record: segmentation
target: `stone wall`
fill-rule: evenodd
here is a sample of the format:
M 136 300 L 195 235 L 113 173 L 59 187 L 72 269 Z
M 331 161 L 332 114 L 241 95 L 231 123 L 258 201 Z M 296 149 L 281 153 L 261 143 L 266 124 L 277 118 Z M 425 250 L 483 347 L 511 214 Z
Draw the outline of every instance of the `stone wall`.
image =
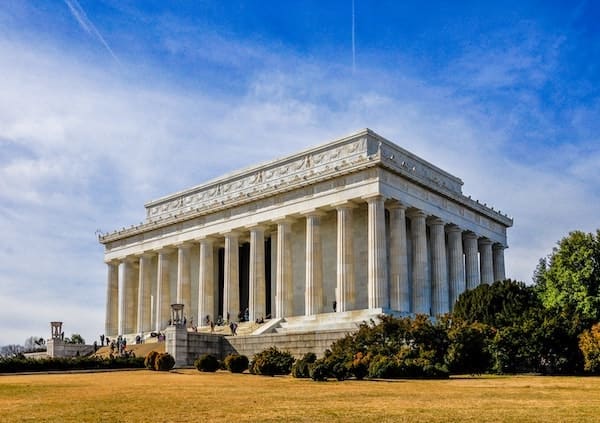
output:
M 84 356 L 93 353 L 93 345 L 78 344 L 74 344 L 66 343 L 58 339 L 51 339 L 47 341 L 47 355 L 50 357 L 69 357 Z
M 288 351 L 298 358 L 308 352 L 313 352 L 320 356 L 329 348 L 334 341 L 346 335 L 348 330 L 338 330 L 285 334 L 268 334 L 257 336 L 253 335 L 232 337 L 207 333 L 198 333 L 188 332 L 184 329 L 180 328 L 169 327 L 166 332 L 167 339 L 166 348 L 167 352 L 175 358 L 177 367 L 193 366 L 194 361 L 203 354 L 212 354 L 221 360 L 231 353 L 245 355 L 251 360 L 254 354 L 276 345 L 278 349 Z

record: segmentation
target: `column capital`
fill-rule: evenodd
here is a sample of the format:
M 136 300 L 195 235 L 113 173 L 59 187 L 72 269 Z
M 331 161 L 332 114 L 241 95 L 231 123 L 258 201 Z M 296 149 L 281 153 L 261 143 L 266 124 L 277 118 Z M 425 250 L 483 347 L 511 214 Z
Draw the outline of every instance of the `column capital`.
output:
M 492 244 L 492 241 L 487 238 L 480 238 L 478 241 L 479 246 L 487 246 Z
M 442 226 L 446 224 L 446 222 L 440 218 L 436 216 L 431 216 L 427 219 L 427 223 L 431 226 Z
M 495 251 L 497 251 L 504 250 L 506 247 L 500 243 L 495 243 L 492 245 L 492 249 Z
M 464 232 L 463 233 L 463 238 L 467 240 L 477 240 L 478 238 L 478 236 L 474 233 L 470 231 L 466 231 Z
M 420 209 L 408 209 L 406 213 L 406 216 L 410 218 L 410 219 L 418 217 L 422 217 L 425 218 L 428 216 L 426 212 Z
M 358 207 L 358 205 L 352 201 L 350 200 L 344 200 L 346 201 L 335 202 L 330 205 L 337 210 L 342 209 L 353 209 Z
M 172 246 L 168 246 L 164 247 L 161 247 L 151 250 L 158 254 L 167 254 L 171 253 L 175 251 L 175 248 Z
M 111 259 L 109 260 L 105 260 L 105 263 L 108 265 L 118 265 L 124 260 L 118 259 Z
M 322 217 L 326 215 L 326 212 L 317 209 L 314 209 L 306 211 L 300 213 L 300 215 L 306 218 L 313 217 Z
M 225 231 L 218 233 L 221 235 L 225 237 L 226 238 L 239 238 L 241 234 L 241 232 L 237 230 L 228 230 L 230 231 Z
M 462 233 L 462 229 L 457 225 L 452 223 L 448 223 L 445 228 L 447 233 Z
M 245 230 L 246 229 L 250 231 L 261 231 L 263 232 L 267 230 L 268 229 L 268 225 L 263 223 L 256 223 L 258 224 L 254 224 L 245 226 Z
M 172 245 L 178 249 L 182 249 L 191 248 L 193 243 L 191 240 L 187 240 L 185 241 L 179 242 Z
M 193 240 L 197 242 L 198 243 L 212 243 L 216 241 L 217 239 L 218 238 L 213 235 L 207 235 L 199 237 L 198 237 Z
M 283 224 L 291 224 L 295 222 L 296 222 L 297 219 L 290 217 L 285 217 L 281 218 L 273 220 L 273 223 L 278 224 L 276 225 Z
M 406 210 L 407 206 L 398 200 L 394 199 L 389 199 L 391 200 L 386 201 L 385 207 L 389 210 L 396 210 L 394 209 Z
M 372 193 L 374 194 L 369 194 L 361 197 L 362 199 L 368 203 L 370 203 L 376 201 L 383 201 L 386 199 L 385 198 L 382 194 L 378 193 Z

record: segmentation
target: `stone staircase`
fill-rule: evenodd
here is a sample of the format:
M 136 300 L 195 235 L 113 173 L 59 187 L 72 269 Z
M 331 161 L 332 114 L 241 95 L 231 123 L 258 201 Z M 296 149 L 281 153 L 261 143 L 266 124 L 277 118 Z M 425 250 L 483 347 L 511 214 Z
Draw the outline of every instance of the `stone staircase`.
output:
M 287 334 L 291 334 L 322 331 L 338 331 L 353 332 L 357 330 L 361 323 L 372 320 L 377 321 L 378 316 L 384 312 L 382 308 L 372 309 L 357 310 L 342 312 L 333 312 L 307 316 L 295 316 L 283 318 L 261 331 L 259 327 L 253 334 L 264 334 L 268 333 Z

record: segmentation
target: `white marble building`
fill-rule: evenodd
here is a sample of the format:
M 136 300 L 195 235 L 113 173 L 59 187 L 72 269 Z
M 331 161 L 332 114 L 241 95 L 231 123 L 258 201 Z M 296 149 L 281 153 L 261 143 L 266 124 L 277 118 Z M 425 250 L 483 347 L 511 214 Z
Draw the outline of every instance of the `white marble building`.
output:
M 248 310 L 250 321 L 262 317 L 310 316 L 332 311 L 334 301 L 338 312 L 368 309 L 437 315 L 449 311 L 460 293 L 479 284 L 505 279 L 504 250 L 507 246 L 506 229 L 514 223 L 509 217 L 462 194 L 463 181 L 366 129 L 354 134 L 287 157 L 233 173 L 146 204 L 146 221 L 142 224 L 100 236 L 108 272 L 106 319 L 106 336 L 129 335 L 165 330 L 170 317 L 170 303 L 183 303 L 187 320 L 203 326 L 207 315 L 211 321 L 229 314 L 236 321 L 240 311 Z

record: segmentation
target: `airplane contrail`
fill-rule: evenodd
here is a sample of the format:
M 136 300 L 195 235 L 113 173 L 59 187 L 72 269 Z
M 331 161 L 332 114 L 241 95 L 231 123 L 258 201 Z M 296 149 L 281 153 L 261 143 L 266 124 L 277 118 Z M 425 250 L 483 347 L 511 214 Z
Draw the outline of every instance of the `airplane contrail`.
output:
M 352 65 L 353 75 L 355 72 L 355 67 L 356 63 L 355 58 L 355 10 L 355 0 L 352 0 Z
M 64 0 L 74 18 L 75 18 L 81 27 L 83 29 L 90 35 L 96 38 L 106 49 L 119 65 L 121 63 L 104 38 L 97 29 L 87 16 L 85 12 L 78 2 L 77 0 Z

